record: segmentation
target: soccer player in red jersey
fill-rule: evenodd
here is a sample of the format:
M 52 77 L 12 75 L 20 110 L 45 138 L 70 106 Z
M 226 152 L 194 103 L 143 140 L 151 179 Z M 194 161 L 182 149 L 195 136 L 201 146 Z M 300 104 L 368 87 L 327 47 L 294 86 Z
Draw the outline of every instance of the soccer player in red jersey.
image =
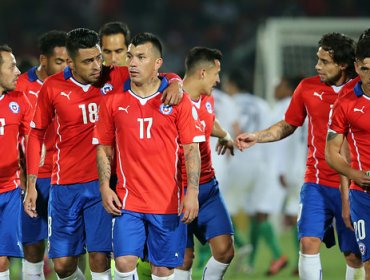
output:
M 360 37 L 356 49 L 355 69 L 361 80 L 350 91 L 339 98 L 334 106 L 330 122 L 327 136 L 326 153 L 326 159 L 330 166 L 334 168 L 338 173 L 345 176 L 352 182 L 345 185 L 347 194 L 350 187 L 349 201 L 350 203 L 350 215 L 353 225 L 347 225 L 355 231 L 356 238 L 362 257 L 365 269 L 366 279 L 370 279 L 370 253 L 368 249 L 370 246 L 370 240 L 366 232 L 370 232 L 370 217 L 367 210 L 370 204 L 368 191 L 370 187 L 370 177 L 367 173 L 370 168 L 370 156 L 368 152 L 370 147 L 370 127 L 369 123 L 370 111 L 368 110 L 370 107 L 370 37 Z M 341 147 L 346 138 L 350 148 L 350 161 L 341 155 Z M 343 199 L 348 200 L 348 196 Z
M 54 143 L 55 143 L 56 134 L 54 125 L 50 125 L 46 133 L 44 145 L 45 151 L 45 157 L 42 165 L 39 170 L 36 186 L 39 198 L 36 206 L 38 214 L 38 218 L 32 218 L 22 210 L 22 241 L 24 250 L 23 275 L 23 279 L 43 279 L 44 275 L 43 267 L 44 267 L 45 240 L 48 235 L 48 213 L 47 209 L 51 179 L 53 156 L 55 149 Z M 35 108 L 37 100 L 38 94 L 44 81 L 47 77 L 62 71 L 67 65 L 66 36 L 66 32 L 53 30 L 44 34 L 40 38 L 39 43 L 40 51 L 39 66 L 33 67 L 26 72 L 19 76 L 16 89 L 25 93 L 30 101 L 33 108 Z
M 196 122 L 198 115 L 187 94 L 176 107 L 164 105 L 161 99 L 163 90 L 168 86 L 167 80 L 158 78 L 158 71 L 162 64 L 162 45 L 155 35 L 148 33 L 142 33 L 135 36 L 129 46 L 127 56 L 129 68 L 130 80 L 125 83 L 124 92 L 111 94 L 103 98 L 99 112 L 99 120 L 96 127 L 100 145 L 97 150 L 97 158 L 101 193 L 104 206 L 108 212 L 115 215 L 113 230 L 113 246 L 116 265 L 115 279 L 137 279 L 136 264 L 139 257 L 144 258 L 144 248 L 147 248 L 148 259 L 152 266 L 152 279 L 174 279 L 173 268 L 182 264 L 185 247 L 186 229 L 185 224 L 194 220 L 198 213 L 198 189 L 200 165 L 198 142 L 204 140 L 203 130 L 200 123 Z M 179 146 L 181 142 L 184 150 L 188 177 L 188 190 L 185 196 L 181 198 L 181 186 L 178 181 L 177 168 Z M 115 141 L 118 160 L 117 172 L 118 178 L 116 193 L 109 188 L 110 168 L 110 159 L 112 155 L 112 145 Z M 183 218 L 179 215 L 184 211 Z
M 101 203 L 95 159 L 96 148 L 93 144 L 93 130 L 98 114 L 98 106 L 103 95 L 122 89 L 124 81 L 128 78 L 128 70 L 124 67 L 102 68 L 102 59 L 97 32 L 82 28 L 70 31 L 67 35 L 66 47 L 69 56 L 67 68 L 46 80 L 41 88 L 38 98 L 35 115 L 31 124 L 30 140 L 28 144 L 27 155 L 27 193 L 24 203 L 25 212 L 34 218 L 37 214 L 35 204 L 37 197 L 35 186 L 40 158 L 40 149 L 46 130 L 54 118 L 57 126 L 56 149 L 52 175 L 52 186 L 50 191 L 49 212 L 49 257 L 53 259 L 55 270 L 60 278 L 84 279 L 83 275 L 77 267 L 78 256 L 85 253 L 85 245 L 89 252 L 90 268 L 92 272 L 92 279 L 111 279 L 108 258 L 111 251 L 111 215 L 105 212 Z
M 344 254 L 347 264 L 346 279 L 354 279 L 357 270 L 362 268 L 360 254 L 353 232 L 345 226 L 341 215 L 342 211 L 340 191 L 340 179 L 338 173 L 325 162 L 325 138 L 330 111 L 340 92 L 356 74 L 353 67 L 355 46 L 354 41 L 345 35 L 337 33 L 330 33 L 324 35 L 320 40 L 317 54 L 318 60 L 315 67 L 318 72 L 317 76 L 303 79 L 296 89 L 285 115 L 285 119 L 264 130 L 239 135 L 236 140 L 238 147 L 242 150 L 258 143 L 277 141 L 286 137 L 293 133 L 298 126 L 302 126 L 306 117 L 308 117 L 308 152 L 304 185 L 302 187 L 300 198 L 300 212 L 298 216 L 298 237 L 300 241 L 299 272 L 301 278 L 310 280 L 321 279 L 322 275 L 320 256 L 320 246 L 322 241 L 329 247 L 333 246 L 335 242 L 332 223 L 335 218 L 340 249 Z
M 202 47 L 194 47 L 189 52 L 185 60 L 186 70 L 184 81 L 184 89 L 190 96 L 194 107 L 197 109 L 200 121 L 204 127 L 205 131 L 206 141 L 199 144 L 201 159 L 201 167 L 199 193 L 199 213 L 197 218 L 188 225 L 188 233 L 184 264 L 175 270 L 175 278 L 181 280 L 186 280 L 191 279 L 191 269 L 194 257 L 194 235 L 204 245 L 207 241 L 211 248 L 212 256 L 208 261 L 203 271 L 202 279 L 222 279 L 234 255 L 233 238 L 232 240 L 233 229 L 230 217 L 227 211 L 221 195 L 212 164 L 211 156 L 210 139 L 211 135 L 219 138 L 218 152 L 223 153 L 229 148 L 233 155 L 233 142 L 228 132 L 224 130 L 218 121 L 215 117 L 214 106 L 214 99 L 212 95 L 212 90 L 220 81 L 219 73 L 221 69 L 221 63 L 222 55 L 219 50 Z M 187 180 L 186 167 L 182 163 L 182 181 L 185 188 Z
M 18 77 L 21 73 L 16 66 L 16 61 L 11 49 L 5 45 L 1 45 L 0 48 L 0 159 L 0 205 L 1 209 L 0 219 L 1 223 L 0 230 L 0 279 L 9 279 L 9 257 L 23 257 L 23 250 L 21 244 L 22 240 L 21 235 L 21 202 L 20 177 L 20 169 L 18 160 L 20 156 L 18 143 L 21 137 L 26 137 L 29 131 L 29 126 L 32 116 L 32 112 L 31 105 L 24 93 L 18 91 L 14 91 Z

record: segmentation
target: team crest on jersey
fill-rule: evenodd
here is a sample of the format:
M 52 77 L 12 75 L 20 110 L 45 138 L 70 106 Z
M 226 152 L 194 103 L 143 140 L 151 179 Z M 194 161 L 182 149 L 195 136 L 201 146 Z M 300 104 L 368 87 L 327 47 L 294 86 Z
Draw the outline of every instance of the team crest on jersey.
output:
M 106 95 L 108 92 L 113 90 L 113 86 L 111 84 L 107 83 L 100 89 L 100 90 L 103 95 Z
M 361 242 L 358 244 L 359 248 L 361 254 L 364 255 L 366 254 L 366 245 L 363 243 Z
M 207 109 L 208 113 L 211 113 L 209 114 L 213 113 L 212 103 L 211 105 L 211 103 L 207 101 L 205 105 L 206 109 Z
M 194 119 L 194 120 L 198 120 L 198 114 L 196 109 L 193 105 L 192 110 L 192 115 Z
M 160 112 L 165 115 L 168 115 L 172 113 L 173 109 L 171 105 L 167 105 L 161 104 L 160 108 Z
M 13 101 L 9 103 L 9 107 L 11 111 L 11 112 L 15 113 L 19 113 L 20 109 L 20 107 L 18 103 Z

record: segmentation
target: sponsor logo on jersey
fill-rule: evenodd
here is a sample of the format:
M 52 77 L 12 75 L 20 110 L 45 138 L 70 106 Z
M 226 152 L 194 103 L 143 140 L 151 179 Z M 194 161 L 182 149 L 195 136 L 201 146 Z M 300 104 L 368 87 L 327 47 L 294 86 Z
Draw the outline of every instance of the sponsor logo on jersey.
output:
M 106 95 L 108 92 L 113 90 L 113 86 L 111 84 L 107 83 L 100 89 L 100 92 L 104 95 Z
M 208 113 L 212 114 L 213 112 L 212 104 L 208 101 L 207 101 L 205 105 L 206 109 L 207 109 Z
M 321 94 L 320 94 L 316 92 L 314 92 L 313 95 L 319 97 L 322 102 L 323 98 L 323 94 L 326 92 L 321 92 Z
M 171 105 L 167 105 L 161 104 L 160 108 L 160 112 L 165 115 L 168 115 L 172 113 L 173 109 Z
M 353 111 L 356 112 L 362 112 L 360 113 L 364 114 L 364 110 L 365 106 L 362 106 L 362 108 L 354 108 Z
M 128 115 L 128 108 L 131 106 L 129 105 L 126 107 L 118 107 L 119 112 L 120 111 L 125 111 Z
M 20 111 L 20 107 L 18 103 L 14 101 L 13 101 L 9 103 L 9 107 L 12 113 L 19 113 Z
M 69 100 L 70 100 L 70 96 L 72 92 L 70 91 L 68 94 L 62 91 L 61 93 L 60 91 L 60 95 L 63 96 L 64 96 Z

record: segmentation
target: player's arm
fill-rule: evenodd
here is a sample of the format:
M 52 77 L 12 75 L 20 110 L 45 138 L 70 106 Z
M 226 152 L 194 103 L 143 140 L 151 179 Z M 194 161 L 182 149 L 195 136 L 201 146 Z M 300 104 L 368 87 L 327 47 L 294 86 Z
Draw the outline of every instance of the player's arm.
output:
M 122 206 L 116 193 L 110 188 L 109 183 L 111 175 L 111 163 L 113 155 L 113 151 L 112 146 L 104 145 L 97 145 L 97 164 L 99 179 L 100 189 L 102 200 L 103 205 L 107 212 L 116 215 L 122 215 L 120 210 Z
M 234 142 L 231 137 L 228 131 L 225 130 L 221 125 L 217 118 L 216 118 L 214 122 L 211 134 L 211 136 L 219 138 L 216 147 L 216 151 L 218 155 L 222 154 L 223 155 L 229 148 L 231 155 L 234 155 Z
M 342 206 L 342 217 L 346 226 L 347 227 L 353 231 L 353 227 L 350 215 L 350 211 L 349 192 L 350 180 L 346 177 L 342 175 L 340 175 L 340 185 L 339 189 L 341 194 Z M 349 145 L 346 139 L 344 139 L 344 141 L 341 147 L 341 155 L 345 158 L 348 163 L 351 161 L 350 154 Z
M 295 131 L 297 127 L 292 125 L 288 123 L 284 120 L 281 120 L 268 128 L 263 130 L 252 133 L 245 132 L 241 134 L 236 137 L 236 144 L 238 149 L 242 151 L 252 146 L 257 143 L 262 143 L 278 141 L 285 138 L 290 135 Z
M 44 141 L 44 136 L 47 129 L 38 129 L 32 128 L 29 135 L 27 143 L 26 154 L 27 176 L 26 193 L 25 198 L 23 203 L 25 212 L 31 217 L 37 217 L 36 205 L 37 195 L 36 184 L 41 154 L 41 148 Z
M 169 83 L 168 87 L 165 89 L 162 95 L 162 102 L 166 105 L 177 105 L 181 100 L 183 96 L 183 82 L 181 78 L 177 75 L 173 73 L 164 73 L 159 75 L 166 77 L 168 79 Z
M 181 204 L 179 211 L 179 215 L 184 211 L 184 215 L 182 221 L 186 224 L 190 223 L 198 216 L 199 206 L 198 198 L 199 190 L 199 181 L 201 161 L 200 156 L 199 147 L 199 143 L 192 143 L 190 144 L 184 144 L 183 146 L 187 176 L 187 190 L 184 198 Z
M 325 158 L 330 167 L 337 171 L 339 174 L 347 177 L 351 180 L 355 181 L 357 185 L 362 187 L 366 187 L 370 186 L 370 176 L 366 176 L 365 172 L 360 170 L 353 169 L 347 161 L 344 155 L 341 154 L 341 148 L 344 141 L 344 135 L 329 129 L 327 136 L 326 142 L 325 153 Z

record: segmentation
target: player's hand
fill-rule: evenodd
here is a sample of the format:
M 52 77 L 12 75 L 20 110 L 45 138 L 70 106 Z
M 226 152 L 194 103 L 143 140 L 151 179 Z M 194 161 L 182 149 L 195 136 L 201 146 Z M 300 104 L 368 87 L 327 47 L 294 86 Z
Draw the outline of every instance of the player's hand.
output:
M 176 105 L 182 100 L 183 96 L 182 81 L 178 80 L 173 80 L 165 90 L 162 95 L 162 97 L 161 99 L 165 106 L 166 105 Z
M 257 143 L 257 137 L 255 134 L 251 133 L 242 133 L 236 137 L 236 145 L 239 150 L 242 151 L 252 146 Z
M 345 224 L 347 228 L 351 229 L 353 232 L 354 230 L 350 215 L 350 209 L 349 200 L 342 200 L 342 217 Z
M 365 172 L 363 171 L 352 169 L 351 172 L 350 176 L 347 176 L 352 180 L 353 180 L 356 184 L 365 189 L 369 188 L 370 186 L 370 176 L 367 176 Z
M 106 187 L 101 187 L 100 190 L 101 193 L 103 206 L 108 213 L 119 216 L 121 215 L 121 211 L 122 205 L 116 193 L 108 186 Z
M 218 155 L 224 155 L 227 150 L 229 150 L 231 155 L 234 156 L 234 142 L 232 139 L 228 140 L 223 139 L 219 138 L 215 149 Z
M 37 177 L 34 175 L 28 175 L 27 180 L 27 186 L 26 191 L 25 198 L 23 202 L 24 207 L 24 211 L 32 218 L 37 217 L 36 204 L 38 194 L 36 188 L 36 181 Z
M 180 206 L 179 213 L 178 213 L 180 216 L 183 211 L 184 213 L 183 217 L 181 221 L 186 224 L 190 223 L 198 216 L 199 206 L 198 198 L 199 190 L 195 188 L 191 187 L 192 188 L 188 188 L 184 198 Z

